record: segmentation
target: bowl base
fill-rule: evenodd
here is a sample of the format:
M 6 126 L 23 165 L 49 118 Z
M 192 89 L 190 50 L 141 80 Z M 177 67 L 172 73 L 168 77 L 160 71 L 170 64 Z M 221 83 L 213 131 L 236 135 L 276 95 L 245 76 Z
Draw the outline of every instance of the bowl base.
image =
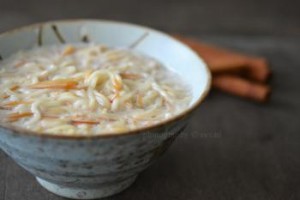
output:
M 80 188 L 75 188 L 58 185 L 42 179 L 38 177 L 36 177 L 37 180 L 39 184 L 47 190 L 57 195 L 68 198 L 75 199 L 95 199 L 107 197 L 118 193 L 124 190 L 130 186 L 136 180 L 136 176 L 117 183 L 115 184 L 111 184 L 106 186 L 102 186 L 101 188 L 84 189 Z

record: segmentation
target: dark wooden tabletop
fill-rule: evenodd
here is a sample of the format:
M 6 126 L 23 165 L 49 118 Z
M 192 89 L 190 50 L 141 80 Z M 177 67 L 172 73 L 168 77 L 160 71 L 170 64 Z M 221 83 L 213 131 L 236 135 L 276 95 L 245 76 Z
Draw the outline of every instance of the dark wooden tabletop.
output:
M 132 187 L 121 193 L 108 199 L 141 199 L 145 200 L 160 199 L 196 200 L 200 199 L 213 200 L 300 200 L 300 76 L 300 20 L 299 3 L 291 1 L 248 1 L 240 1 L 236 0 L 222 1 L 212 0 L 199 2 L 195 0 L 181 1 L 177 0 L 157 1 L 119 1 L 113 0 L 108 3 L 100 3 L 93 0 L 85 1 L 74 1 L 53 0 L 48 2 L 35 0 L 14 2 L 10 1 L 0 0 L 0 31 L 33 22 L 64 18 L 103 18 L 114 19 L 138 23 L 151 26 L 170 32 L 179 32 L 196 37 L 205 41 L 244 52 L 264 56 L 270 61 L 273 73 L 271 84 L 273 91 L 271 100 L 268 104 L 262 105 L 239 99 L 213 90 L 210 95 L 196 113 L 190 124 L 189 132 L 181 135 L 167 153 L 152 166 L 142 173 Z M 61 200 L 61 198 L 49 193 L 39 186 L 32 176 L 18 166 L 0 150 L 0 200 Z

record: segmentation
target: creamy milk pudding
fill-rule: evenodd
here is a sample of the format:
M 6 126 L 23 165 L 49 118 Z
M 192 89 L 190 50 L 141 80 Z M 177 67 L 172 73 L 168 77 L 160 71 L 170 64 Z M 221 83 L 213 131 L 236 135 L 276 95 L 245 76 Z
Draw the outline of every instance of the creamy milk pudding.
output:
M 95 135 L 109 133 L 118 133 L 154 125 L 179 113 L 187 107 L 191 100 L 191 95 L 189 90 L 177 74 L 169 70 L 153 59 L 128 49 L 110 48 L 95 44 L 86 45 L 62 45 L 38 48 L 32 50 L 19 52 L 0 62 L 0 83 L 1 87 L 0 102 L 0 110 L 1 120 L 6 123 L 42 134 L 71 135 Z

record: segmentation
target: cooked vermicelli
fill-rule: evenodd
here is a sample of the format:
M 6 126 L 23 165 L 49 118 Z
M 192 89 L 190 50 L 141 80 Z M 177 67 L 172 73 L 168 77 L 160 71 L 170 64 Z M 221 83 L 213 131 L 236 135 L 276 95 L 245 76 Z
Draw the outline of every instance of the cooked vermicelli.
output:
M 87 45 L 62 45 L 38 48 L 32 50 L 20 52 L 0 62 L 0 84 L 2 89 L 1 94 L 0 113 L 3 123 L 10 123 L 14 126 L 20 127 L 43 134 L 76 135 L 93 135 L 109 133 L 119 133 L 156 124 L 177 114 L 189 105 L 191 99 L 191 95 L 188 89 L 174 72 L 169 71 L 157 61 L 153 59 L 127 49 L 115 48 L 109 48 L 101 45 L 89 44 Z

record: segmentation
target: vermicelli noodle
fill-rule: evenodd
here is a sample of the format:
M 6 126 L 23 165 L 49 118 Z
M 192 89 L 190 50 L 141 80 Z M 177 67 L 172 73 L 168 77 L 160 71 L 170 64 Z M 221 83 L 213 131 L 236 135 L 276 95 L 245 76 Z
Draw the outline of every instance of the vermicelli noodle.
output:
M 188 106 L 191 100 L 191 95 L 188 88 L 182 82 L 178 75 L 168 70 L 158 62 L 153 59 L 127 49 L 111 48 L 95 44 L 86 45 L 62 45 L 38 48 L 32 50 L 20 52 L 0 62 L 0 83 L 2 90 L 0 94 L 0 113 L 3 123 L 10 123 L 14 126 L 20 127 L 43 134 L 70 135 L 95 135 L 109 133 L 118 133 L 143 127 L 154 125 L 179 113 Z

